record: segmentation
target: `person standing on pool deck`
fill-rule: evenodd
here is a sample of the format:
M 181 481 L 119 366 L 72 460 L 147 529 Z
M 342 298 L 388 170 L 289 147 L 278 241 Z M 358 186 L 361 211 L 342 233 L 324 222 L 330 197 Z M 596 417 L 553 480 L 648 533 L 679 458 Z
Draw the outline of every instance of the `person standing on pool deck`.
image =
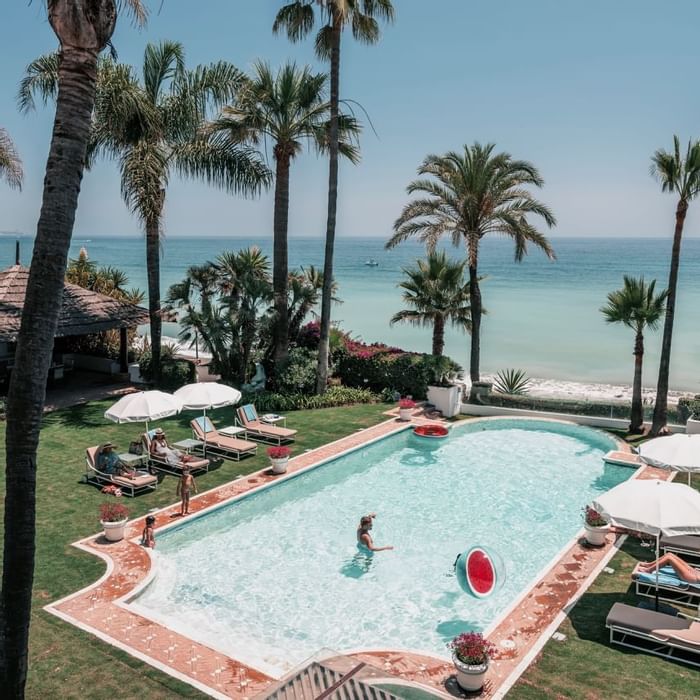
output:
M 367 549 L 372 552 L 391 550 L 393 550 L 394 546 L 375 547 L 370 532 L 373 525 L 373 519 L 376 518 L 376 513 L 372 513 L 361 517 L 360 524 L 357 530 L 357 539 L 358 543 Z
M 189 514 L 189 506 L 190 492 L 192 489 L 196 495 L 197 489 L 194 478 L 191 476 L 189 468 L 185 466 L 182 471 L 182 476 L 178 484 L 176 495 L 181 497 L 181 515 Z

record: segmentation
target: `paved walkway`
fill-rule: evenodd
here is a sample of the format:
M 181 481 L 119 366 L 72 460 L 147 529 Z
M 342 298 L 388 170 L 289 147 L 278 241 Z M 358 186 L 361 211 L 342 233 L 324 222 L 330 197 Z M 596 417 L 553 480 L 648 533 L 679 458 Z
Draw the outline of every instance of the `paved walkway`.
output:
M 132 611 L 126 602 L 137 587 L 143 584 L 151 573 L 150 551 L 131 540 L 139 536 L 145 524 L 143 518 L 128 523 L 126 539 L 110 544 L 100 534 L 81 541 L 74 545 L 107 561 L 107 573 L 93 585 L 46 607 L 48 611 L 149 663 L 219 698 L 248 699 L 264 691 L 275 680 L 237 660 L 196 642 Z M 489 669 L 484 697 L 498 697 L 524 669 L 532 651 L 542 642 L 544 633 L 557 619 L 563 608 L 593 580 L 593 576 L 611 555 L 614 535 L 610 535 L 605 547 L 591 550 L 577 541 L 542 578 L 487 635 L 499 650 Z M 356 658 L 409 681 L 413 681 L 443 692 L 453 673 L 452 664 L 440 658 L 398 651 L 387 650 L 353 654 Z M 300 472 L 344 452 L 404 429 L 407 425 L 393 418 L 289 460 L 288 473 Z M 193 514 L 224 503 L 281 478 L 266 469 L 195 496 L 190 503 Z M 156 529 L 172 523 L 179 512 L 179 502 L 156 513 Z M 646 467 L 637 475 L 642 478 L 668 478 L 670 473 Z M 415 410 L 412 423 L 427 422 L 420 410 Z

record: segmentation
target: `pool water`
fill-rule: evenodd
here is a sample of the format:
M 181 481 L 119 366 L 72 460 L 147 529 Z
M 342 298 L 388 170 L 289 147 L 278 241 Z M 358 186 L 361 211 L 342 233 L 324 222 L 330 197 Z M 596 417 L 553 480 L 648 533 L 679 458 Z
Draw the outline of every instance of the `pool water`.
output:
M 446 643 L 463 630 L 485 629 L 528 587 L 582 526 L 581 507 L 593 498 L 631 476 L 629 468 L 603 464 L 602 455 L 614 445 L 612 439 L 597 431 L 560 423 L 503 419 L 473 422 L 454 428 L 445 441 L 422 441 L 406 430 L 160 534 L 156 553 L 156 577 L 132 603 L 141 613 L 277 677 L 325 646 L 340 652 L 363 648 L 413 649 L 447 657 Z M 476 544 L 489 548 L 505 568 L 502 587 L 482 601 L 460 590 L 452 567 L 458 553 Z M 377 511 L 373 535 L 376 545 L 394 544 L 395 550 L 371 554 L 357 550 L 356 531 L 361 514 Z

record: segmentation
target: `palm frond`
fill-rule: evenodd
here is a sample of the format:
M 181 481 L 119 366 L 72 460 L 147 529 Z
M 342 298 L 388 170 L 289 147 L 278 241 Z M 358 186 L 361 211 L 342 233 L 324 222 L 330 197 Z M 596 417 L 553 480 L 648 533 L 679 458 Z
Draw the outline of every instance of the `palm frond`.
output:
M 38 97 L 44 105 L 56 98 L 58 87 L 59 52 L 54 52 L 41 56 L 30 63 L 25 70 L 25 74 L 20 83 L 17 98 L 19 108 L 21 112 L 25 113 L 35 109 L 36 105 L 35 100 Z
M 172 41 L 163 41 L 157 44 L 149 43 L 144 50 L 143 73 L 143 82 L 145 90 L 153 103 L 157 103 L 159 98 L 167 83 L 174 81 L 181 77 L 185 71 L 184 47 L 181 43 Z
M 0 127 L 0 177 L 5 179 L 11 188 L 21 189 L 23 178 L 23 170 L 21 160 L 13 142 L 8 133 L 4 128 Z
M 291 41 L 296 42 L 308 35 L 313 27 L 315 19 L 314 8 L 312 2 L 301 0 L 297 0 L 282 7 L 278 12 L 273 24 L 273 32 L 276 34 L 284 30 Z

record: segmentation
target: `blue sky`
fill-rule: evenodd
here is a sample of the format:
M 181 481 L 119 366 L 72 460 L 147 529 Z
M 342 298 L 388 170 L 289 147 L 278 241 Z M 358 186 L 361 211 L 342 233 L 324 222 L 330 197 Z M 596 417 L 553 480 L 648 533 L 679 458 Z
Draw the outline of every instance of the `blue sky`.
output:
M 697 28 L 700 24 L 700 4 L 692 0 L 661 3 L 650 0 L 589 0 L 582 2 L 499 0 L 395 0 L 397 23 L 385 28 L 380 45 L 361 46 L 345 35 L 342 56 L 341 96 L 359 101 L 371 116 L 377 135 L 367 128 L 362 141 L 362 164 L 341 167 L 338 235 L 388 236 L 393 222 L 407 200 L 405 188 L 425 154 L 460 148 L 465 143 L 494 141 L 499 149 L 536 163 L 547 183 L 539 196 L 552 207 L 559 221 L 555 236 L 665 236 L 671 234 L 675 201 L 649 177 L 649 157 L 657 147 L 670 148 L 672 135 L 700 137 L 700 92 L 697 88 Z M 270 31 L 280 0 L 168 0 L 149 0 L 154 11 L 146 29 L 137 30 L 122 18 L 113 39 L 120 60 L 140 65 L 144 44 L 167 38 L 183 42 L 189 65 L 225 58 L 245 70 L 259 57 L 278 65 L 289 58 L 316 66 L 311 41 L 294 44 Z M 57 45 L 40 0 L 5 2 L 0 33 L 0 124 L 9 130 L 25 162 L 26 184 L 20 195 L 0 183 L 0 230 L 33 233 L 39 212 L 43 174 L 53 116 L 49 107 L 26 116 L 18 114 L 14 97 L 26 63 Z M 269 236 L 272 228 L 272 194 L 250 201 L 238 199 L 196 183 L 174 181 L 168 192 L 165 228 L 167 235 Z M 105 162 L 86 174 L 75 229 L 75 236 L 138 235 L 140 227 L 121 201 L 115 164 Z M 312 155 L 298 159 L 292 170 L 290 235 L 319 236 L 325 229 L 327 163 Z M 691 207 L 687 232 L 694 235 L 700 216 Z

